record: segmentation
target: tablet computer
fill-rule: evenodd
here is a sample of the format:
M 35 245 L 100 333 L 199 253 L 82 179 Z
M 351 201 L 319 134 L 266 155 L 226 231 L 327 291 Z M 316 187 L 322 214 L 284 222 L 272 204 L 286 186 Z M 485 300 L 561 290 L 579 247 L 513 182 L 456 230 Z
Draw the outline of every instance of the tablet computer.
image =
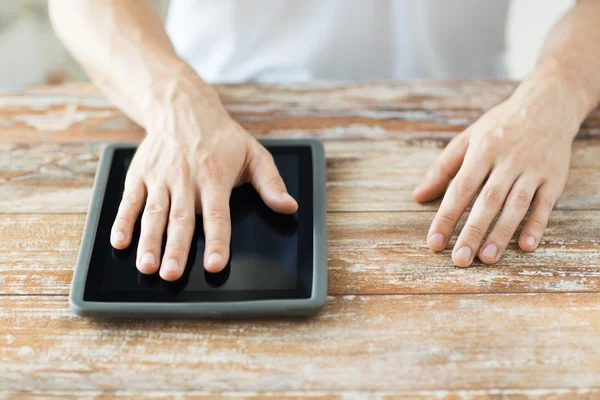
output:
M 179 280 L 172 282 L 162 280 L 158 274 L 144 275 L 137 270 L 135 263 L 140 227 L 140 219 L 136 224 L 131 245 L 125 250 L 114 250 L 109 241 L 111 228 L 122 196 L 126 171 L 139 143 L 116 143 L 106 147 L 99 162 L 93 192 L 71 288 L 70 303 L 72 311 L 79 315 L 113 317 L 159 317 L 182 318 L 306 315 L 315 313 L 321 309 L 326 300 L 327 276 L 325 201 L 325 160 L 322 144 L 313 140 L 262 140 L 262 144 L 270 151 L 289 192 L 299 203 L 298 211 L 292 215 L 277 214 L 264 204 L 252 186 L 247 184 L 233 189 L 230 201 L 232 228 L 230 260 L 224 270 L 214 274 L 206 272 L 203 266 L 204 238 L 201 215 L 196 216 L 196 227 L 185 272 Z

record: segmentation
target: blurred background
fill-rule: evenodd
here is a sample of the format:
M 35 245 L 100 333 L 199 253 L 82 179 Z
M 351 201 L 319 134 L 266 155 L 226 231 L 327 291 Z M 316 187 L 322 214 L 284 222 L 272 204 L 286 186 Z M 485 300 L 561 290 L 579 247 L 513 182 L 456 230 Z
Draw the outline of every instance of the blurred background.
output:
M 0 52 L 3 56 L 0 60 L 0 90 L 16 89 L 28 85 L 44 83 L 56 84 L 70 80 L 85 81 L 86 76 L 55 36 L 47 16 L 47 0 L 1 0 L 0 5 Z M 574 0 L 512 0 L 507 30 L 507 40 L 508 48 L 505 59 L 510 79 L 521 79 L 533 66 L 543 42 L 544 37 L 555 21 L 573 4 Z M 168 11 L 169 0 L 153 0 L 156 6 L 164 17 Z

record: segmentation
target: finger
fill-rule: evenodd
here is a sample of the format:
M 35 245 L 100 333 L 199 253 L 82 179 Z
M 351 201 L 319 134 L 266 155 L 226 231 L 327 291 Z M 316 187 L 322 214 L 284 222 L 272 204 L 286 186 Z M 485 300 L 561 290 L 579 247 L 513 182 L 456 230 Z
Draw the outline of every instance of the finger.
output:
M 559 196 L 558 191 L 546 183 L 541 186 L 536 193 L 532 205 L 532 210 L 524 226 L 519 239 L 519 245 L 522 250 L 529 252 L 534 251 L 538 246 L 544 233 L 552 211 L 555 204 Z
M 511 189 L 501 213 L 494 225 L 484 244 L 479 251 L 479 259 L 486 264 L 492 264 L 498 261 L 508 245 L 514 233 L 526 214 L 539 183 L 537 179 L 530 177 L 520 176 Z
M 477 156 L 470 157 L 467 155 L 463 164 L 460 170 L 446 192 L 439 209 L 431 225 L 428 235 L 428 244 L 431 249 L 435 251 L 442 251 L 445 247 L 451 236 L 460 218 L 472 200 L 488 173 L 491 166 L 489 161 L 485 157 Z
M 161 250 L 162 241 L 165 229 L 169 207 L 169 195 L 166 187 L 149 188 L 149 193 L 144 211 L 142 216 L 140 237 L 137 254 L 137 260 L 136 264 L 139 271 L 146 274 L 150 274 L 154 273 L 158 270 Z
M 207 185 L 202 188 L 201 196 L 203 215 L 202 213 L 205 236 L 205 246 L 204 263 L 205 269 L 209 272 L 220 272 L 226 265 L 229 258 L 229 253 L 231 230 L 231 221 L 229 205 L 231 190 L 225 186 Z
M 459 134 L 452 139 L 433 164 L 429 168 L 423 183 L 416 187 L 413 192 L 413 199 L 418 202 L 424 202 L 432 200 L 441 196 L 452 178 L 457 174 L 464 159 L 468 144 L 468 137 L 464 134 Z
M 467 220 L 458 238 L 453 250 L 452 257 L 455 264 L 460 267 L 467 267 L 471 265 L 476 254 L 490 226 L 494 219 L 500 211 L 513 184 L 517 178 L 517 174 L 511 170 L 511 165 L 496 167 L 492 172 L 474 204 Z
M 179 279 L 184 272 L 189 254 L 192 237 L 194 232 L 195 224 L 194 199 L 193 195 L 180 188 L 179 190 L 172 190 L 171 201 L 167 231 L 167 241 L 163 258 L 160 268 L 160 275 L 164 280 L 171 281 Z
M 113 247 L 117 249 L 123 249 L 129 246 L 131 242 L 135 223 L 142 209 L 146 195 L 146 187 L 142 181 L 136 178 L 126 180 L 123 196 L 111 230 L 111 235 L 110 240 Z
M 284 182 L 279 173 L 273 159 L 272 155 L 261 146 L 261 148 L 252 152 L 251 159 L 249 165 L 249 180 L 258 192 L 267 206 L 277 212 L 289 214 L 296 212 L 299 207 L 295 199 L 289 195 Z

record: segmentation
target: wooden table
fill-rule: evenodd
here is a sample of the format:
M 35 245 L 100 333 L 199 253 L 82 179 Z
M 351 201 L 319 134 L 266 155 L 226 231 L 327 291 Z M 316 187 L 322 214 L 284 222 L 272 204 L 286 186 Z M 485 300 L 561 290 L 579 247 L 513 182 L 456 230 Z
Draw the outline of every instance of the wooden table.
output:
M 420 205 L 411 201 L 410 192 L 449 139 L 510 93 L 514 84 L 501 82 L 422 82 L 391 84 L 323 84 L 304 86 L 223 85 L 219 90 L 232 116 L 257 137 L 318 138 L 324 142 L 327 154 L 329 297 L 324 311 L 315 318 L 230 321 L 137 320 L 114 321 L 76 317 L 68 309 L 68 292 L 82 233 L 98 157 L 105 142 L 141 139 L 142 131 L 111 106 L 90 86 L 38 87 L 0 97 L 0 395 L 53 393 L 57 398 L 132 396 L 209 396 L 219 392 L 248 397 L 291 395 L 300 397 L 487 398 L 600 398 L 600 113 L 593 114 L 583 126 L 574 147 L 569 181 L 538 250 L 533 255 L 520 251 L 513 240 L 498 265 L 458 269 L 451 265 L 450 249 L 438 255 L 426 249 L 425 236 L 438 203 Z

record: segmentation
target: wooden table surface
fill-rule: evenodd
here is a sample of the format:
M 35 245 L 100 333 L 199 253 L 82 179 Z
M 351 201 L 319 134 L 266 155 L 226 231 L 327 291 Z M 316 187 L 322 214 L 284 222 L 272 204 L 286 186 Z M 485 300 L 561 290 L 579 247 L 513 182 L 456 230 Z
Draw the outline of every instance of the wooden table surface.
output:
M 498 265 L 458 269 L 451 265 L 450 249 L 438 255 L 426 249 L 425 236 L 439 201 L 422 206 L 411 201 L 411 191 L 448 140 L 512 92 L 513 83 L 476 81 L 280 86 L 237 85 L 218 88 L 232 116 L 257 137 L 321 138 L 327 155 L 329 296 L 324 311 L 315 317 L 233 321 L 138 320 L 116 321 L 75 317 L 68 309 L 68 292 L 81 238 L 98 157 L 105 142 L 141 139 L 143 132 L 109 104 L 90 86 L 38 87 L 0 97 L 0 396 L 53 394 L 58 398 L 134 396 L 149 394 L 155 397 L 208 397 L 221 392 L 244 397 L 278 396 L 364 398 L 538 398 L 600 398 L 600 111 L 589 117 L 575 142 L 569 180 L 538 250 L 530 255 L 519 250 L 514 239 Z

